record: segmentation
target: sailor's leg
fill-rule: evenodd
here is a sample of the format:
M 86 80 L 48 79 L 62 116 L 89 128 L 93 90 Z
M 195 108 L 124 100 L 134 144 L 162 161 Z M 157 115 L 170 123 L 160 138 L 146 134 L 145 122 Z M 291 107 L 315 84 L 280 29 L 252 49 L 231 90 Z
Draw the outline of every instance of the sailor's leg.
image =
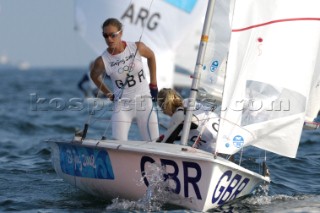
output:
M 128 140 L 128 135 L 133 117 L 134 110 L 131 109 L 131 110 L 122 106 L 121 107 L 122 103 L 117 103 L 116 109 L 113 113 L 112 118 L 112 135 L 113 139 L 120 140 Z
M 140 131 L 140 134 L 143 140 L 148 141 L 155 141 L 159 136 L 158 120 L 157 115 L 156 109 L 153 105 L 151 98 L 145 98 L 140 106 L 136 108 L 137 123 Z

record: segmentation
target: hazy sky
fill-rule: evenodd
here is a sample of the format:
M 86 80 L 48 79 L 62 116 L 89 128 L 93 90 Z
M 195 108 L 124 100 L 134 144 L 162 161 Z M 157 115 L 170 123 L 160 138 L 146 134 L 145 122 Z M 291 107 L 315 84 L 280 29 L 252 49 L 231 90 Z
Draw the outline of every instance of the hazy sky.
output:
M 0 56 L 6 55 L 12 63 L 28 62 L 32 66 L 39 67 L 58 66 L 56 67 L 67 66 L 87 66 L 90 60 L 97 56 L 94 52 L 73 29 L 74 22 L 73 11 L 74 13 L 73 0 L 0 0 Z

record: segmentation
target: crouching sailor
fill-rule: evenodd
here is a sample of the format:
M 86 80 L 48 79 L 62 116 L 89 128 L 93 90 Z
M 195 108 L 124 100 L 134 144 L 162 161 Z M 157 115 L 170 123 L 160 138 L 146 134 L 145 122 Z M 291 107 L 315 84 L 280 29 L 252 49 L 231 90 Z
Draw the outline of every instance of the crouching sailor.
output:
M 213 153 L 217 136 L 218 127 L 219 121 L 219 116 L 211 110 L 200 106 L 193 112 L 191 127 L 188 138 L 188 145 L 206 151 Z M 173 143 L 176 141 L 180 140 L 180 134 L 183 128 L 183 123 L 185 118 L 186 110 L 184 106 L 184 102 L 181 96 L 173 89 L 164 88 L 159 91 L 158 98 L 158 104 L 163 111 L 163 113 L 171 117 L 169 126 L 167 130 L 164 135 L 161 135 L 157 141 L 167 143 Z

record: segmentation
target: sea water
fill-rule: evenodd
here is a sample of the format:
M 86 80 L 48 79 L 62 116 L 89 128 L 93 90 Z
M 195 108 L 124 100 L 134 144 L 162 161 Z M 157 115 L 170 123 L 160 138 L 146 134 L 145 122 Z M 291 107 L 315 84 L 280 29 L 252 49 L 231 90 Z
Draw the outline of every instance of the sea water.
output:
M 144 197 L 138 200 L 104 200 L 86 193 L 70 185 L 57 176 L 52 166 L 50 154 L 51 150 L 45 141 L 52 138 L 72 139 L 75 131 L 83 129 L 84 124 L 88 121 L 91 112 L 90 123 L 96 124 L 94 128 L 89 128 L 88 136 L 99 138 L 107 131 L 107 135 L 110 135 L 110 128 L 106 124 L 110 117 L 110 112 L 101 111 L 94 102 L 85 101 L 83 95 L 77 88 L 77 84 L 86 70 L 76 69 L 39 69 L 26 71 L 12 70 L 0 71 L 0 120 L 1 124 L 0 133 L 0 212 L 10 211 L 15 212 L 139 212 L 143 211 L 164 212 L 193 212 L 179 207 L 165 204 L 166 192 L 166 186 L 162 179 L 162 168 L 154 168 L 154 176 L 148 179 L 154 180 Z M 310 130 L 303 132 L 297 158 L 287 158 L 268 153 L 267 158 L 272 181 L 268 188 L 262 188 L 261 192 L 216 209 L 211 212 L 320 212 L 320 130 Z M 138 139 L 134 123 L 129 136 Z

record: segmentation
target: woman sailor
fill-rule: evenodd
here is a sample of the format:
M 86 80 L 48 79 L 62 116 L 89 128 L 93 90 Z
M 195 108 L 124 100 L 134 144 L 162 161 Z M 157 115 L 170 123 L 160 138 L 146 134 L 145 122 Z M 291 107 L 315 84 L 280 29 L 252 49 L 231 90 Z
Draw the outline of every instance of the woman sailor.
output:
M 132 121 L 136 120 L 142 139 L 146 141 L 151 141 L 156 139 L 159 135 L 158 122 L 156 113 L 153 109 L 153 105 L 152 101 L 156 101 L 158 91 L 156 73 L 156 60 L 153 51 L 142 42 L 127 42 L 122 40 L 123 27 L 121 22 L 114 18 L 110 18 L 105 21 L 102 26 L 102 33 L 107 45 L 107 49 L 95 61 L 90 76 L 98 88 L 111 100 L 115 102 L 115 106 L 112 116 L 112 137 L 117 140 L 128 140 L 128 134 Z M 142 57 L 146 57 L 150 74 L 150 84 L 148 84 L 143 68 Z M 105 85 L 101 77 L 104 72 L 112 79 L 113 91 Z

